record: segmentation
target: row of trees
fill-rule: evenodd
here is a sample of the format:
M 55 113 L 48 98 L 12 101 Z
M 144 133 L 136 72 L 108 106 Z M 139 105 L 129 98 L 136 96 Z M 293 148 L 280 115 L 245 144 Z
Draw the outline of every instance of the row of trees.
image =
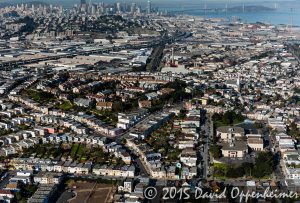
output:
M 214 175 L 215 177 L 219 177 L 236 178 L 245 176 L 250 177 L 259 178 L 263 178 L 267 177 L 272 174 L 273 170 L 277 163 L 276 163 L 274 155 L 270 152 L 263 152 L 259 153 L 255 160 L 255 164 L 246 162 L 238 166 L 234 165 L 224 164 L 215 164 L 214 169 Z
M 217 114 L 217 113 L 212 116 L 212 118 L 216 126 L 215 127 L 225 126 L 237 124 L 243 122 L 245 118 L 242 114 L 238 113 L 237 113 L 234 111 L 228 111 L 223 114 Z

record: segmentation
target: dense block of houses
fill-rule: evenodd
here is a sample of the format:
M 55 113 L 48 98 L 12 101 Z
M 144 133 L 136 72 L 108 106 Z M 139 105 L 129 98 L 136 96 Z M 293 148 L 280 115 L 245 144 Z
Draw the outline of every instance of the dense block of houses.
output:
M 134 178 L 135 176 L 135 168 L 133 165 L 129 166 L 118 167 L 118 166 L 99 165 L 95 165 L 92 170 L 92 174 L 101 176 L 116 177 L 121 177 Z
M 146 117 L 149 113 L 150 112 L 146 109 L 140 109 L 133 112 L 127 113 L 119 113 L 118 116 L 118 120 L 117 127 L 126 130 L 132 127 L 141 120 Z

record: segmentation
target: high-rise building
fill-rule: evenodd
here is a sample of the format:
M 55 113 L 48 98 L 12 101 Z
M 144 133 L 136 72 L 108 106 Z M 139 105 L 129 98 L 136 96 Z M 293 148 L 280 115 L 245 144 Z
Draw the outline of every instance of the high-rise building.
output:
M 118 13 L 122 13 L 121 3 L 118 2 L 116 5 L 117 14 Z
M 138 16 L 141 12 L 141 7 L 139 5 L 136 10 L 136 14 L 138 14 Z
M 96 4 L 92 4 L 91 10 L 91 14 L 94 14 L 92 15 L 96 14 L 97 10 L 97 5 Z
M 148 0 L 147 7 L 147 14 L 150 14 L 152 10 L 151 0 Z
M 86 0 L 81 0 L 80 9 L 82 12 L 86 12 L 87 10 L 87 5 Z
M 131 8 L 131 12 L 133 15 L 136 11 L 137 10 L 136 3 L 132 3 Z

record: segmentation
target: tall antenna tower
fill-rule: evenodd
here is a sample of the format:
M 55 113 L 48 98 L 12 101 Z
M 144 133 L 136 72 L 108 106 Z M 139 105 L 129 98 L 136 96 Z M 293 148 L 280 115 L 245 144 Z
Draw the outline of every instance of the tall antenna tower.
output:
M 291 8 L 291 29 L 293 26 L 293 14 L 294 8 Z
M 294 8 L 291 8 L 290 11 L 290 21 L 287 26 L 287 30 L 291 32 L 292 32 L 293 24 L 293 12 Z
M 92 0 L 89 0 L 88 11 L 90 14 L 92 11 Z
M 204 16 L 206 20 L 207 9 L 207 5 L 206 0 L 204 0 L 204 12 L 205 16 Z
M 228 13 L 228 7 L 230 2 L 231 1 L 227 0 L 227 2 L 225 6 L 226 14 L 227 19 L 229 20 Z

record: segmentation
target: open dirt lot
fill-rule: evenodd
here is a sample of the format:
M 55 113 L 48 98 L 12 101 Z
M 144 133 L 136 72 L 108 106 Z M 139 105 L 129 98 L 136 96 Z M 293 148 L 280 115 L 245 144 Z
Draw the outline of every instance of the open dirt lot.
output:
M 73 188 L 74 192 L 78 195 L 71 200 L 71 203 L 105 203 L 110 202 L 110 196 L 113 190 L 113 186 L 108 184 L 104 184 L 93 182 L 75 182 L 70 185 L 70 188 Z

